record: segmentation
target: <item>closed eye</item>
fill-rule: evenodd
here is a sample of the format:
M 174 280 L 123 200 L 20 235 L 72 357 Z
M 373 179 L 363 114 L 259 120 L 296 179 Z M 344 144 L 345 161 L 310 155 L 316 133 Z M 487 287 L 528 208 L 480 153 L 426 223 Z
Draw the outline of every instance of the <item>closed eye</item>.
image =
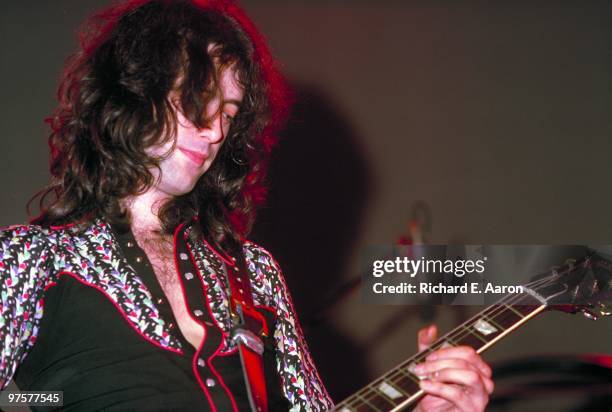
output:
M 225 121 L 230 122 L 234 119 L 234 116 L 228 113 L 224 112 L 222 114 Z
M 222 106 L 223 113 L 222 115 L 225 121 L 231 122 L 235 117 L 238 113 L 240 108 L 240 101 L 232 99 L 223 101 Z

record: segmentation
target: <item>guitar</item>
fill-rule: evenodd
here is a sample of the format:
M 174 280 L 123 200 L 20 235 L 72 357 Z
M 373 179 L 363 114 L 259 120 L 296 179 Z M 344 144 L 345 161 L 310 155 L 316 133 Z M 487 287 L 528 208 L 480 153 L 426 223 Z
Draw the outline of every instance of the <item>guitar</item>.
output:
M 612 314 L 612 263 L 593 252 L 579 261 L 571 261 L 563 266 L 541 276 L 523 286 L 523 293 L 509 295 L 480 312 L 450 332 L 440 338 L 427 349 L 418 353 L 338 404 L 333 410 L 339 412 L 384 411 L 398 411 L 407 410 L 415 406 L 424 393 L 419 387 L 419 377 L 412 372 L 414 366 L 425 359 L 431 353 L 443 347 L 469 345 L 481 353 L 538 315 L 548 310 L 558 310 L 570 313 L 583 313 L 587 318 L 595 320 L 600 317 Z

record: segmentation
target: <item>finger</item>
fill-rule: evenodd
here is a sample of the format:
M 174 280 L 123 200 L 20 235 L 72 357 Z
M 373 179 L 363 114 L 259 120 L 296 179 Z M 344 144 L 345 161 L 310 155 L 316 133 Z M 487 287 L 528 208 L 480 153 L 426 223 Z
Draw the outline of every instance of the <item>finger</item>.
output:
M 481 376 L 477 371 L 462 369 L 444 368 L 444 369 L 437 370 L 428 376 L 429 379 L 434 381 L 464 386 L 469 388 L 469 393 L 480 396 L 485 396 L 485 388 Z
M 428 348 L 437 338 L 437 327 L 434 325 L 430 325 L 430 326 L 420 329 L 418 333 L 418 346 L 419 352 Z
M 432 361 L 426 361 L 411 367 L 410 371 L 419 377 L 430 377 L 435 373 L 443 369 L 451 369 L 470 370 L 479 374 L 487 393 L 491 394 L 494 389 L 494 383 L 492 379 L 483 374 L 481 370 L 473 365 L 473 364 L 462 359 L 452 358 L 447 359 L 443 359 Z
M 455 358 L 447 358 L 431 361 L 427 361 L 423 362 L 411 367 L 411 372 L 418 376 L 427 376 L 435 372 L 445 368 L 470 370 L 477 373 L 481 373 L 481 371 L 472 364 L 467 361 L 463 359 Z
M 483 382 L 486 390 L 489 395 L 493 393 L 494 389 L 494 381 L 490 378 L 486 377 L 482 377 Z
M 487 377 L 492 377 L 492 371 L 490 367 L 474 349 L 468 346 L 458 346 L 454 347 L 442 348 L 437 350 L 426 357 L 426 361 L 430 361 L 447 358 L 454 358 L 463 359 L 473 364 Z
M 488 403 L 489 395 L 493 389 L 493 380 L 484 377 L 478 373 L 470 370 L 445 368 L 434 372 L 433 374 L 429 375 L 429 379 L 435 381 L 447 384 L 453 384 L 463 386 L 463 392 L 468 396 L 472 398 L 473 403 L 478 405 L 482 404 L 485 405 Z
M 472 412 L 484 409 L 484 406 L 479 409 L 471 396 L 468 396 L 467 392 L 461 386 L 446 384 L 441 382 L 429 380 L 420 380 L 420 386 L 423 391 L 427 393 L 441 398 L 451 403 L 460 411 L 468 411 Z

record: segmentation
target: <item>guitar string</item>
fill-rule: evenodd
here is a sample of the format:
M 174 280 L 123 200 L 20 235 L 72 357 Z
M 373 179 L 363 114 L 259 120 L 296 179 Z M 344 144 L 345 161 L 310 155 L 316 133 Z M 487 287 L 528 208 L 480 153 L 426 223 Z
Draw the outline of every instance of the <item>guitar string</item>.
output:
M 438 349 L 440 345 L 449 339 L 453 341 L 460 340 L 464 337 L 472 333 L 462 325 L 468 324 L 477 318 L 485 317 L 494 318 L 499 315 L 500 311 L 505 313 L 508 309 L 500 305 L 514 303 L 509 301 L 513 298 L 517 301 L 529 295 L 522 295 L 517 297 L 515 296 L 509 297 L 507 296 L 488 308 L 472 317 L 472 318 L 437 340 L 430 347 L 405 361 L 399 366 L 381 377 L 377 381 L 385 382 L 389 381 L 392 383 L 397 384 L 392 376 L 402 371 L 405 367 L 411 363 L 417 363 L 421 361 L 432 352 Z M 356 407 L 360 403 L 363 405 L 376 398 L 381 397 L 380 393 L 375 388 L 375 382 L 363 388 L 345 401 L 338 405 L 338 408 L 344 404 L 349 404 L 354 401 L 358 401 Z M 351 399 L 354 397 L 361 397 L 364 401 L 357 399 Z M 363 393 L 368 391 L 370 390 L 371 394 Z M 461 332 L 467 332 L 462 335 Z M 507 297 L 508 301 L 504 302 Z M 402 374 L 407 375 L 404 371 Z M 409 379 L 412 376 L 408 375 Z M 413 378 L 415 384 L 417 383 Z M 483 342 L 483 345 L 487 343 Z
M 472 336 L 476 339 L 479 345 L 483 346 L 491 342 L 483 337 L 473 332 L 474 324 L 480 320 L 485 319 L 491 322 L 503 333 L 508 329 L 499 318 L 500 315 L 511 314 L 517 319 L 513 324 L 525 318 L 529 314 L 524 314 L 512 309 L 513 305 L 530 296 L 526 294 L 518 296 L 507 297 L 507 300 L 502 299 L 480 312 L 451 331 L 441 337 L 433 344 L 418 356 L 413 356 L 414 359 L 409 359 L 403 362 L 404 366 L 415 362 L 417 363 L 423 360 L 431 353 L 439 349 L 446 343 L 455 346 L 460 346 L 462 341 L 465 337 Z M 393 376 L 393 372 L 389 376 Z
M 505 313 L 509 311 L 516 313 L 512 308 L 512 305 L 521 300 L 531 296 L 530 294 L 524 293 L 520 295 L 507 295 L 481 312 L 478 313 L 471 318 L 440 338 L 429 347 L 408 359 L 399 366 L 384 375 L 354 394 L 357 395 L 364 391 L 371 391 L 374 396 L 370 398 L 364 396 L 360 396 L 364 399 L 370 400 L 382 396 L 374 388 L 374 383 L 378 381 L 383 382 L 389 381 L 389 377 L 397 373 L 408 364 L 421 361 L 432 352 L 438 349 L 448 339 L 461 339 L 473 333 L 464 325 L 474 322 L 475 319 L 479 319 L 486 317 L 493 321 L 501 313 Z M 540 287 L 558 275 L 554 274 L 545 277 L 525 284 L 524 287 L 529 288 Z M 347 405 L 351 403 L 352 395 L 337 406 Z M 516 314 L 523 319 L 529 315 Z M 392 378 L 390 382 L 395 383 Z M 508 330 L 500 326 L 501 329 Z M 462 331 L 466 333 L 461 335 Z
M 456 340 L 462 332 L 468 332 L 459 337 L 459 340 L 472 333 L 462 325 L 464 325 L 484 316 L 491 318 L 498 316 L 500 312 L 505 312 L 509 308 L 503 308 L 503 304 L 508 305 L 513 304 L 529 295 L 523 294 L 518 296 L 514 295 L 507 295 L 494 304 L 474 316 L 439 339 L 427 349 L 423 351 L 403 362 L 403 364 L 377 380 L 386 381 L 392 376 L 408 364 L 422 361 L 430 353 L 434 351 L 447 339 L 451 339 Z M 382 396 L 374 388 L 374 382 L 355 394 L 356 395 L 364 391 L 371 391 L 374 397 L 360 396 L 365 399 L 370 400 Z M 525 284 L 524 287 L 536 287 L 550 280 L 550 276 L 542 279 Z M 391 382 L 395 383 L 391 378 Z
M 438 349 L 447 339 L 451 339 L 452 341 L 459 340 L 471 334 L 473 335 L 468 328 L 463 326 L 467 324 L 472 323 L 485 316 L 492 320 L 501 313 L 510 310 L 509 306 L 529 296 L 528 294 L 522 294 L 520 295 L 507 295 L 489 307 L 473 316 L 440 338 L 429 347 L 406 360 L 401 364 L 372 383 L 366 386 L 344 401 L 340 403 L 337 407 L 350 404 L 352 398 L 358 395 L 365 400 L 368 401 L 381 396 L 374 388 L 374 383 L 378 381 L 387 381 L 392 376 L 400 370 L 413 363 L 418 363 L 422 361 L 432 352 Z M 555 275 L 553 275 L 534 281 L 528 283 L 522 286 L 530 288 L 538 287 L 550 280 Z M 373 396 L 361 395 L 365 391 L 371 391 Z M 366 403 L 361 401 L 364 405 Z
M 407 364 L 420 362 L 422 360 L 437 347 L 439 343 L 444 341 L 452 335 L 454 341 L 458 336 L 453 336 L 457 332 L 461 332 L 463 330 L 457 328 L 439 339 L 426 350 L 422 351 L 405 361 L 393 370 L 377 380 L 378 381 L 389 381 L 394 382 L 394 378 L 391 377 L 399 371 L 403 370 Z M 360 397 L 367 401 L 381 396 L 374 388 L 376 381 L 363 388 L 354 395 L 355 398 Z M 490 307 L 462 324 L 469 323 L 479 315 L 481 315 L 494 307 Z M 371 391 L 372 397 L 368 397 L 366 394 L 362 395 L 361 392 Z M 350 405 L 352 397 L 344 402 Z M 412 380 L 415 384 L 418 382 L 413 379 Z M 355 399 L 354 400 L 359 401 L 359 399 Z
M 510 298 L 506 301 L 500 300 L 495 304 L 479 313 L 470 320 L 465 322 L 453 331 L 446 334 L 424 351 L 420 352 L 417 356 L 410 358 L 397 367 L 392 371 L 386 374 L 383 380 L 396 386 L 401 379 L 405 380 L 409 379 L 412 384 L 418 385 L 418 377 L 412 372 L 409 374 L 404 371 L 410 364 L 418 363 L 425 359 L 428 355 L 441 347 L 444 343 L 448 343 L 454 346 L 459 346 L 462 339 L 467 336 L 471 335 L 478 339 L 478 336 L 473 333 L 468 325 L 473 324 L 476 319 L 481 319 L 485 317 L 494 322 L 502 314 L 507 313 L 511 310 L 509 306 L 503 306 L 518 301 L 526 296 L 523 295 L 511 302 Z M 381 396 L 374 390 L 371 384 L 369 389 L 374 396 Z M 481 339 L 478 344 L 483 345 L 488 343 L 486 340 Z M 497 325 L 502 331 L 507 329 L 500 325 Z M 525 318 L 521 313 L 520 319 Z M 520 316 L 516 313 L 515 316 Z
M 528 296 L 524 294 L 519 296 L 513 295 L 507 295 L 494 304 L 475 315 L 467 321 L 460 325 L 450 332 L 441 337 L 428 348 L 405 361 L 400 365 L 377 380 L 388 381 L 390 377 L 411 363 L 417 363 L 421 361 L 432 352 L 438 349 L 441 344 L 448 339 L 459 340 L 472 333 L 468 329 L 463 326 L 485 316 L 492 318 L 498 316 L 500 312 L 504 312 L 509 309 L 503 307 L 502 304 L 512 304 Z M 381 396 L 374 388 L 374 383 L 362 388 L 362 391 L 371 391 L 374 396 L 371 398 L 364 396 L 361 397 L 368 400 Z M 523 286 L 535 287 L 538 284 L 544 283 L 550 279 L 547 278 L 529 283 Z M 390 381 L 394 384 L 393 377 Z M 460 334 L 466 332 L 462 335 Z

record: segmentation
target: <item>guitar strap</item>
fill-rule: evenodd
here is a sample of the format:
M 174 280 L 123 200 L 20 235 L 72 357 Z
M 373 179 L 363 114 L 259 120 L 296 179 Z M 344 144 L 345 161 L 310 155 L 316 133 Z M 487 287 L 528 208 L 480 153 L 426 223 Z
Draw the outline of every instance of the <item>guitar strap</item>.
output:
M 255 310 L 252 297 L 251 286 L 244 258 L 233 260 L 234 264 L 230 266 L 226 265 L 226 270 L 230 288 L 230 313 L 232 321 L 231 339 L 237 344 L 240 357 L 250 405 L 253 412 L 268 412 L 268 399 L 266 391 L 266 383 L 264 373 L 264 363 L 263 359 L 264 345 L 260 336 L 267 337 L 269 333 L 266 321 L 262 314 Z

